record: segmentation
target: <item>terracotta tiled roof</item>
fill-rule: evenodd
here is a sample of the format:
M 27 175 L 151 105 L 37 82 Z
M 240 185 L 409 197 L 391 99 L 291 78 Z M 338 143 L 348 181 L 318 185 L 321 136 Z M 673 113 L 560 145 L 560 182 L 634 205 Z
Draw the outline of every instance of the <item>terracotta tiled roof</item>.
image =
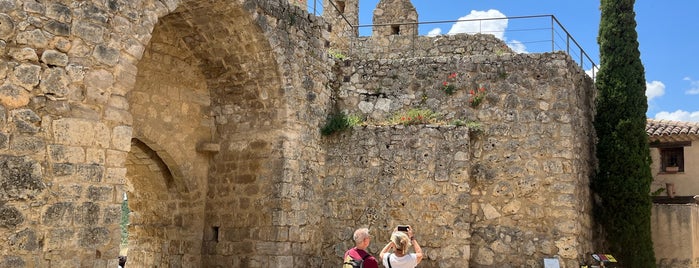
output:
M 699 122 L 686 122 L 666 120 L 647 119 L 646 131 L 651 141 L 682 141 L 699 140 Z

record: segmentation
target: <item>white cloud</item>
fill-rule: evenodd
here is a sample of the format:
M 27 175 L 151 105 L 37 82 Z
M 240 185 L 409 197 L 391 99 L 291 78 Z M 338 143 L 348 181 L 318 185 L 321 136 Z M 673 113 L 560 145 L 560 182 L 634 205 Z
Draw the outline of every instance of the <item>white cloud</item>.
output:
M 427 36 L 432 37 L 436 36 L 441 34 L 442 31 L 441 28 L 435 28 L 431 30 L 430 30 L 427 35 Z
M 649 101 L 657 97 L 663 96 L 665 93 L 665 86 L 662 82 L 658 81 L 651 81 L 650 83 L 646 82 L 646 90 L 645 94 L 647 98 Z
M 684 80 L 690 82 L 691 87 L 689 90 L 685 91 L 686 94 L 693 95 L 699 95 L 699 81 L 692 80 L 690 77 L 685 77 Z
M 670 112 L 664 111 L 660 112 L 655 115 L 655 119 L 662 119 L 678 121 L 693 122 L 699 122 L 699 111 L 691 112 L 680 110 L 676 110 L 678 111 Z
M 498 10 L 491 9 L 487 11 L 482 11 L 472 10 L 470 14 L 459 18 L 458 20 L 475 20 L 473 21 L 464 21 L 456 22 L 449 31 L 448 34 L 467 33 L 471 34 L 478 33 L 492 34 L 501 40 L 505 40 L 504 32 L 508 25 L 508 19 L 488 20 L 483 20 L 481 19 L 494 18 L 506 18 L 506 16 Z
M 526 47 L 522 42 L 515 40 L 508 42 L 508 45 L 514 52 L 519 53 L 527 53 Z
M 599 67 L 596 66 L 596 67 L 591 68 L 587 70 L 585 70 L 585 73 L 592 78 L 596 80 L 597 75 L 599 71 Z

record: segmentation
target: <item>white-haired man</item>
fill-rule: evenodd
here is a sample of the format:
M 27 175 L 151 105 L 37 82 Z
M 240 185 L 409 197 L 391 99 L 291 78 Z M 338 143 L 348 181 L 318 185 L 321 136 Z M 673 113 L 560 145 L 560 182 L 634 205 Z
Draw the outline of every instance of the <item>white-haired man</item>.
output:
M 378 263 L 376 259 L 370 254 L 366 251 L 371 241 L 371 237 L 368 228 L 358 228 L 354 233 L 353 238 L 356 246 L 350 249 L 345 252 L 343 259 L 346 262 L 351 259 L 358 261 L 363 261 L 363 268 L 378 268 Z

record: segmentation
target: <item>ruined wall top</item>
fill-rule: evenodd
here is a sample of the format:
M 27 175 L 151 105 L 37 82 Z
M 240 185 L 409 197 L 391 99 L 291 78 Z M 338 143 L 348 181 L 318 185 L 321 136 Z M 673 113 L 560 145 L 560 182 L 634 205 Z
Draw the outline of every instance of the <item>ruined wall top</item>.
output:
M 375 25 L 373 28 L 373 37 L 383 37 L 393 35 L 403 35 L 414 36 L 418 34 L 417 28 L 418 16 L 417 12 L 410 0 L 381 0 L 374 11 L 373 24 Z

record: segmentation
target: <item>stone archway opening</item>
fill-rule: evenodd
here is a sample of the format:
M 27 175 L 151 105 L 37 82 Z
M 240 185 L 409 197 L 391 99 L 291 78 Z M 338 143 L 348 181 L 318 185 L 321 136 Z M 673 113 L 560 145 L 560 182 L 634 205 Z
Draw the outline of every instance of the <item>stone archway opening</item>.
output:
M 284 112 L 280 76 L 272 48 L 261 30 L 240 4 L 216 2 L 190 1 L 160 19 L 154 28 L 150 41 L 137 65 L 138 70 L 135 88 L 127 96 L 133 118 L 134 138 L 127 168 L 128 203 L 131 210 L 128 245 L 128 263 L 146 267 L 197 267 L 237 265 L 243 263 L 267 263 L 251 257 L 261 253 L 248 251 L 257 241 L 277 238 L 261 238 L 259 234 L 271 230 L 278 234 L 284 231 L 275 229 L 272 214 L 276 193 L 275 180 L 281 180 L 282 138 L 280 134 Z

